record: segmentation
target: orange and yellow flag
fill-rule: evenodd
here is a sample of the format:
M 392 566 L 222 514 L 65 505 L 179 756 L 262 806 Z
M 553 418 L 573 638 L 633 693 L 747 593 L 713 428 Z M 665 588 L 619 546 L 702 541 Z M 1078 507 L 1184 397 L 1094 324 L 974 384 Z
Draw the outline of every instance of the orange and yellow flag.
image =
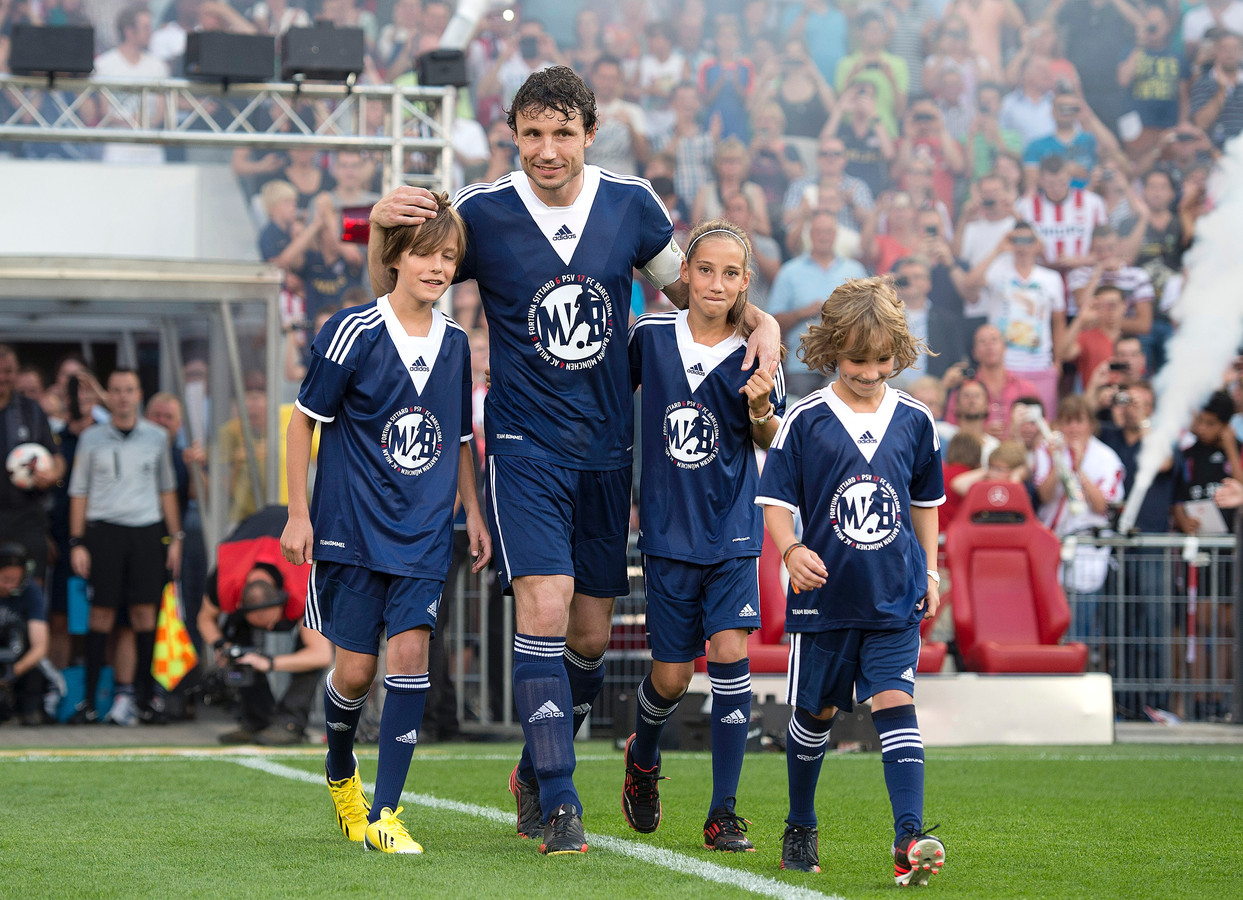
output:
M 197 661 L 197 654 L 181 615 L 176 588 L 172 582 L 165 585 L 158 617 L 152 669 L 152 675 L 165 690 L 173 691 L 188 671 L 194 667 Z

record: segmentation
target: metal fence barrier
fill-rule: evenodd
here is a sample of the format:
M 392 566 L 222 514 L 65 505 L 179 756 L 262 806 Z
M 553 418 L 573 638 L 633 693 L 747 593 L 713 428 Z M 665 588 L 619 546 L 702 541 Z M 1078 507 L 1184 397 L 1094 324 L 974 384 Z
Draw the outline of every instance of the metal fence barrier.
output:
M 1233 536 L 1206 537 L 1190 542 L 1183 535 L 1080 536 L 1064 548 L 1068 567 L 1076 549 L 1094 546 L 1108 550 L 1105 581 L 1096 591 L 1067 591 L 1073 618 L 1067 640 L 1080 640 L 1090 645 L 1089 671 L 1107 672 L 1113 677 L 1118 716 L 1141 719 L 1168 713 L 1186 720 L 1221 721 L 1233 718 L 1236 639 L 1236 545 Z M 513 597 L 501 597 L 492 569 L 476 576 L 463 566 L 446 593 L 453 602 L 451 620 L 442 637 L 450 649 L 450 674 L 457 688 L 458 719 L 464 731 L 517 735 L 520 727 L 514 722 L 511 684 L 513 617 Z M 628 556 L 630 592 L 616 601 L 604 686 L 587 727 L 608 730 L 619 710 L 618 695 L 634 691 L 651 665 L 646 639 L 641 555 L 632 543 Z

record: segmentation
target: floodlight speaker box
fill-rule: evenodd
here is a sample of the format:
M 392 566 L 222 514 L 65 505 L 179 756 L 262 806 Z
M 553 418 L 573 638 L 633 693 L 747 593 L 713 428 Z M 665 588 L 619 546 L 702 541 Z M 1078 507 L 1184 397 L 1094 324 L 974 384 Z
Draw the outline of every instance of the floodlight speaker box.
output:
M 11 35 L 10 70 L 15 75 L 59 74 L 74 75 L 89 75 L 94 69 L 94 29 L 90 26 L 42 26 L 20 23 L 13 26 Z
M 289 29 L 284 35 L 281 45 L 281 77 L 288 82 L 296 74 L 314 80 L 345 82 L 349 76 L 360 75 L 364 67 L 364 36 L 361 28 L 337 28 L 328 23 L 320 22 L 311 27 Z
M 469 85 L 465 56 L 462 50 L 448 49 L 434 49 L 419 56 L 417 62 L 417 73 L 420 86 L 446 86 L 465 87 Z
M 254 35 L 207 31 L 188 33 L 184 61 L 184 74 L 190 78 L 240 83 L 270 81 L 275 75 L 275 37 L 268 35 Z

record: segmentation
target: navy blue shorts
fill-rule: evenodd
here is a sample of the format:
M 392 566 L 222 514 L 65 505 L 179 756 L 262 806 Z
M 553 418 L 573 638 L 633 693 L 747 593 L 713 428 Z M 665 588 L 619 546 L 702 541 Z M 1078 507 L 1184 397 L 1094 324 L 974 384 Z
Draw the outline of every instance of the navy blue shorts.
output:
M 786 699 L 788 704 L 816 713 L 829 706 L 851 711 L 856 697 L 861 702 L 884 690 L 900 690 L 912 696 L 920 648 L 919 622 L 904 629 L 890 631 L 847 629 L 810 633 L 794 633 L 790 635 L 790 652 Z
M 758 580 L 758 560 L 754 557 L 735 558 L 708 565 L 701 565 L 660 557 L 644 556 L 644 569 L 646 596 L 646 626 L 653 659 L 670 663 L 689 662 L 705 654 L 704 640 L 721 631 L 738 628 L 754 630 L 761 626 Z
M 434 631 L 444 581 L 399 576 L 350 565 L 326 561 L 314 561 L 311 570 L 304 624 L 328 638 L 334 645 L 359 653 L 377 655 L 382 629 L 389 637 L 423 625 Z
M 608 471 L 576 470 L 524 457 L 489 455 L 486 476 L 488 516 L 494 543 L 493 551 L 504 591 L 509 592 L 513 578 L 530 575 L 569 575 L 575 579 L 575 592 L 606 599 L 629 594 L 626 560 L 631 488 L 631 466 Z

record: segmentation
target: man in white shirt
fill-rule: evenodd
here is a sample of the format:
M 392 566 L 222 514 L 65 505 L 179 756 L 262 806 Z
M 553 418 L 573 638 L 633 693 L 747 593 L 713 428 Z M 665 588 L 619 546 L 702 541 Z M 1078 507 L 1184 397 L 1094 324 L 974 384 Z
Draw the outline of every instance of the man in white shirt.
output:
M 95 75 L 102 80 L 138 82 L 169 77 L 169 67 L 147 50 L 152 34 L 152 17 L 143 4 L 134 4 L 123 9 L 117 18 L 117 32 L 122 40 L 117 47 L 98 56 L 95 61 Z M 103 160 L 110 163 L 143 164 L 162 163 L 165 158 L 163 148 L 159 146 L 135 144 L 109 143 L 104 145 Z M 162 105 L 160 97 L 150 97 L 147 101 L 147 112 L 153 127 L 158 127 Z M 137 119 L 140 114 L 141 96 L 136 93 L 125 99 L 124 103 L 130 114 Z M 125 122 L 106 119 L 102 124 L 108 127 L 125 127 Z
M 586 155 L 587 162 L 621 175 L 638 175 L 649 156 L 646 115 L 640 106 L 622 98 L 623 80 L 620 61 L 615 57 L 605 55 L 596 60 L 592 68 L 590 84 L 596 96 L 599 121 L 595 140 Z

